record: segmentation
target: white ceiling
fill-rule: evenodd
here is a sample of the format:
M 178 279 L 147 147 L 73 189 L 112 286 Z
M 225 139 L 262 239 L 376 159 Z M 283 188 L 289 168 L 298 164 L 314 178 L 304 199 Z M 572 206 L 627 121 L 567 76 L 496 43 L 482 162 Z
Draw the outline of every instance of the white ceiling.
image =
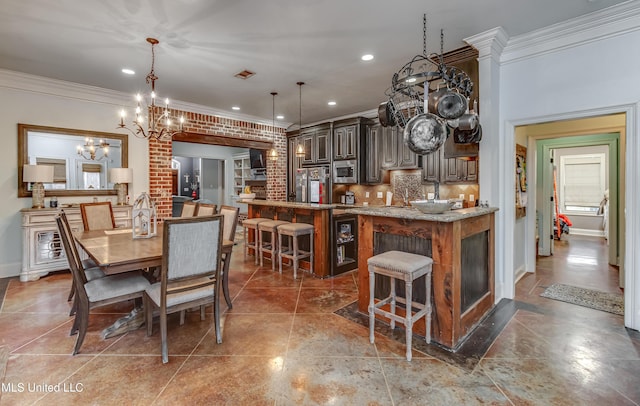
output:
M 251 0 L 0 0 L 0 68 L 132 93 L 149 91 L 144 79 L 151 66 L 151 51 L 145 37 L 157 37 L 155 71 L 157 75 L 156 90 L 160 96 L 231 112 L 231 105 L 241 106 L 241 113 L 271 121 L 272 115 L 271 91 L 277 91 L 275 114 L 284 114 L 286 122 L 299 123 L 299 80 L 307 83 L 302 89 L 302 124 L 374 109 L 383 100 L 393 74 L 423 48 L 423 13 L 427 14 L 427 53 L 440 51 L 440 28 L 444 29 L 444 52 L 464 46 L 463 38 L 500 26 L 512 37 L 623 2 L 616 0 Z M 244 68 L 257 73 L 246 81 L 233 76 Z M 135 69 L 135 77 L 120 73 L 123 66 Z M 366 53 L 375 54 L 374 61 L 362 62 L 360 56 Z M 328 100 L 336 100 L 337 106 L 327 106 Z

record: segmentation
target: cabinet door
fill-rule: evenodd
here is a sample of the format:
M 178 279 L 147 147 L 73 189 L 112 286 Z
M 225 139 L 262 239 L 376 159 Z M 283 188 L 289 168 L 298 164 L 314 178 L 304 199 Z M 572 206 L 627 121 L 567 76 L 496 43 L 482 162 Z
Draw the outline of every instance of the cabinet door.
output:
M 442 176 L 441 181 L 447 183 L 454 183 L 462 181 L 463 163 L 459 160 L 455 158 L 450 158 L 446 159 L 442 158 Z
M 386 169 L 395 168 L 398 166 L 398 134 L 397 127 L 383 127 L 381 162 L 381 166 Z
M 320 164 L 326 163 L 330 163 L 330 157 L 331 129 L 319 129 L 315 134 L 315 163 Z
M 357 159 L 357 147 L 358 129 L 356 125 L 353 125 L 345 127 L 344 140 L 344 159 Z
M 423 156 L 423 181 L 428 182 L 440 182 L 440 171 L 441 149 Z
M 478 180 L 478 163 L 477 159 L 475 160 L 470 160 L 464 161 L 465 163 L 465 173 L 464 180 L 467 182 L 477 182 Z
M 378 125 L 373 126 L 368 126 L 366 130 L 367 131 L 365 143 L 366 147 L 366 151 L 363 152 L 365 159 L 365 182 L 369 184 L 378 184 L 382 182 L 380 157 L 381 153 L 380 149 L 382 141 L 382 126 Z
M 346 127 L 334 128 L 333 145 L 334 152 L 332 157 L 336 160 L 344 159 L 345 151 L 345 147 L 344 143 L 346 131 Z
M 315 150 L 314 135 L 304 135 L 299 137 L 302 144 L 304 148 L 304 157 L 302 157 L 302 164 L 315 164 Z
M 397 131 L 398 147 L 398 167 L 404 169 L 413 169 L 418 168 L 419 164 L 419 156 L 415 152 L 411 151 L 407 145 L 404 141 L 404 136 L 402 128 L 396 127 Z

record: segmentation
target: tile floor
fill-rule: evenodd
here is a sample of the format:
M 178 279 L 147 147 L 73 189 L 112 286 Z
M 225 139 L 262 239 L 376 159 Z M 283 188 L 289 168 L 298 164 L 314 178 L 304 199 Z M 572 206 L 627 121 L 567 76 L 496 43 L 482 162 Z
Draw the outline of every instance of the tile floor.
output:
M 252 258 L 244 262 L 240 248 L 234 254 L 229 278 L 234 308 L 223 315 L 223 344 L 215 344 L 210 315 L 201 323 L 198 312 L 189 313 L 185 325 L 179 326 L 175 317 L 169 319 L 169 364 L 161 364 L 158 326 L 149 338 L 143 329 L 103 341 L 99 332 L 131 308 L 130 302 L 97 310 L 91 314 L 88 335 L 78 356 L 70 356 L 76 338 L 68 335 L 72 320 L 66 298 L 71 281 L 67 273 L 55 273 L 34 282 L 21 283 L 16 279 L 0 280 L 0 299 L 4 295 L 0 316 L 0 361 L 8 359 L 0 396 L 0 405 L 56 404 L 181 405 L 263 405 L 468 405 L 485 404 L 508 405 L 636 405 L 640 403 L 640 333 L 623 328 L 623 317 L 540 297 L 540 293 L 551 283 L 560 282 L 617 293 L 617 271 L 604 261 L 606 246 L 598 239 L 571 236 L 559 243 L 555 256 L 539 259 L 536 275 L 527 275 L 518 283 L 516 299 L 501 307 L 510 310 L 504 323 L 485 323 L 477 330 L 489 330 L 491 339 L 485 347 L 471 338 L 464 350 L 448 359 L 436 351 L 415 349 L 412 363 L 405 361 L 403 342 L 379 333 L 374 346 L 369 344 L 367 327 L 333 312 L 353 302 L 357 296 L 356 278 L 353 272 L 330 280 L 318 280 L 306 275 L 294 282 L 287 267 L 283 275 L 253 265 Z

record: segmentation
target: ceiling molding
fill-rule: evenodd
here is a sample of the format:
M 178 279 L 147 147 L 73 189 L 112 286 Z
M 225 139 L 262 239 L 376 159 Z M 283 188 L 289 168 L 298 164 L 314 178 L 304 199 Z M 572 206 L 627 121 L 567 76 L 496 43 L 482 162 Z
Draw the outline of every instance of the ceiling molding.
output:
M 633 0 L 556 24 L 518 36 L 511 37 L 501 56 L 501 64 L 507 64 L 582 45 L 635 31 L 640 30 L 640 2 Z
M 131 94 L 98 87 L 54 79 L 8 70 L 0 69 L 0 88 L 4 88 L 65 98 L 110 105 L 118 109 L 129 106 L 132 110 L 134 106 Z M 237 114 L 187 102 L 172 101 L 171 108 L 194 113 L 207 115 L 265 125 L 271 127 L 273 124 L 272 120 L 267 120 L 257 117 L 241 114 Z M 291 123 L 279 121 L 275 123 L 275 127 L 285 129 Z M 114 123 L 119 119 L 115 116 Z

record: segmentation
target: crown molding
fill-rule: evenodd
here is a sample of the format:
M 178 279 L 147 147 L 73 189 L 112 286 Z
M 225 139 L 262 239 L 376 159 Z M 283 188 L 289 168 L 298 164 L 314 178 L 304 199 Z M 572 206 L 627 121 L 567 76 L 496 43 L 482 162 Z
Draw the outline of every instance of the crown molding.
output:
M 464 39 L 462 40 L 477 49 L 479 53 L 479 59 L 483 59 L 491 56 L 494 60 L 499 60 L 502 53 L 508 42 L 508 36 L 502 27 L 497 27 Z
M 539 56 L 625 34 L 631 32 L 640 30 L 640 2 L 633 0 L 629 1 L 591 13 L 518 36 L 510 38 L 501 56 L 501 64 L 507 64 Z
M 33 75 L 15 71 L 0 69 L 0 88 L 8 89 L 76 100 L 113 106 L 118 109 L 129 105 L 133 107 L 131 94 L 121 92 L 108 89 Z M 171 107 L 178 110 L 242 121 L 271 126 L 273 121 L 249 115 L 231 113 L 206 106 L 179 101 L 173 101 Z M 291 124 L 287 122 L 278 122 L 275 127 L 285 128 Z M 118 117 L 114 117 L 114 122 L 118 120 Z

